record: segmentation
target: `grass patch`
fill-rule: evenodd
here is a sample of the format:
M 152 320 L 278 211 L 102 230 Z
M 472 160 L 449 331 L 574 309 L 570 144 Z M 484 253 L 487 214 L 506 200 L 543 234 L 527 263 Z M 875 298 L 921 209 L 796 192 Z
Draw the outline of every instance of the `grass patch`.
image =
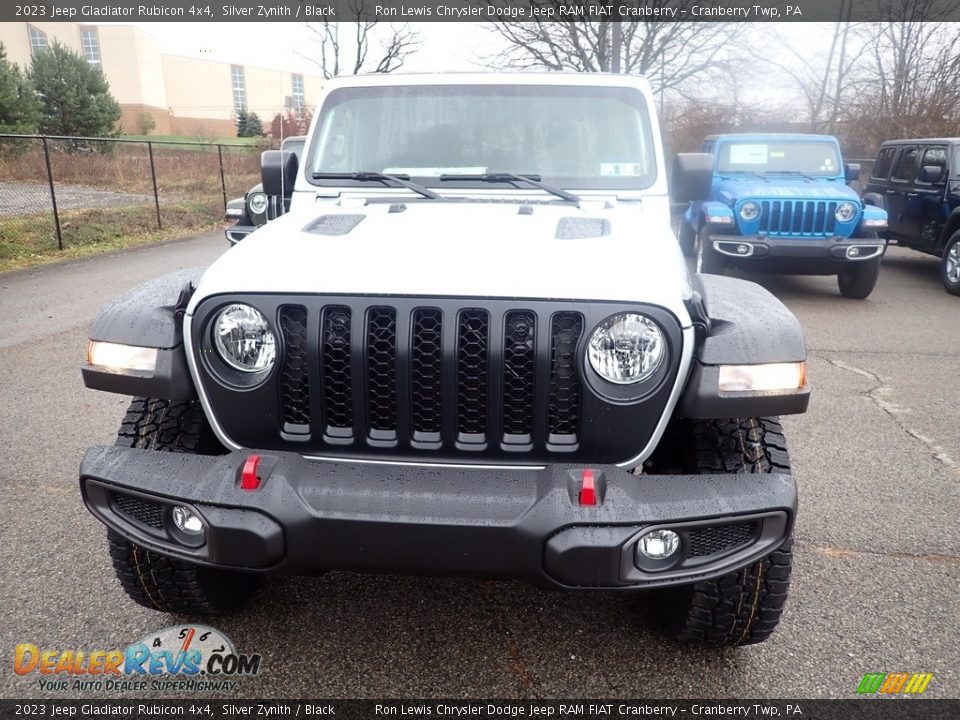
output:
M 28 215 L 0 218 L 0 272 L 8 271 L 137 246 L 210 230 L 223 226 L 222 197 L 184 202 L 169 203 L 161 207 L 162 230 L 157 229 L 155 208 L 151 205 L 144 205 L 64 211 L 60 214 L 64 246 L 64 251 L 58 250 L 52 214 Z

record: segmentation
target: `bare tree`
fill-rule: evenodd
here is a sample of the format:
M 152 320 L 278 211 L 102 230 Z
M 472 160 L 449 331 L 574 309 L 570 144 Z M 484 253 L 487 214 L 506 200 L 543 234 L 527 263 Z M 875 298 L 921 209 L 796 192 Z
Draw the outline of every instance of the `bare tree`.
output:
M 408 57 L 420 47 L 420 35 L 407 24 L 384 23 L 370 19 L 371 14 L 364 0 L 352 0 L 349 6 L 355 22 L 335 21 L 326 21 L 305 24 L 319 46 L 319 54 L 306 56 L 320 67 L 324 76 L 328 79 L 342 74 L 389 73 L 400 69 Z M 386 34 L 377 44 L 375 53 L 371 54 L 371 37 L 380 33 Z
M 960 41 L 955 24 L 946 21 L 960 9 L 960 0 L 874 0 L 876 11 L 883 21 L 863 26 L 860 34 L 867 51 L 868 61 L 863 69 L 860 89 L 848 112 L 849 119 L 874 143 L 884 139 L 912 135 L 956 134 L 960 128 Z
M 493 28 L 507 43 L 506 50 L 490 60 L 502 67 L 516 69 L 571 70 L 585 72 L 610 72 L 616 67 L 624 73 L 645 75 L 656 91 L 670 90 L 686 96 L 697 83 L 707 86 L 737 60 L 737 23 L 638 21 L 619 21 L 620 52 L 617 56 L 614 40 L 614 21 L 588 21 L 573 15 L 560 15 L 561 6 L 565 10 L 577 4 L 570 0 L 530 0 L 530 4 L 542 10 L 553 9 L 552 19 L 519 21 L 496 21 Z M 689 10 L 699 0 L 649 0 L 648 6 Z
M 864 44 L 850 42 L 859 25 L 851 21 L 855 0 L 840 0 L 838 8 L 838 22 L 830 24 L 830 47 L 825 53 L 811 53 L 805 47 L 792 47 L 790 42 L 782 36 L 778 37 L 777 46 L 786 49 L 784 60 L 778 59 L 767 49 L 756 48 L 751 52 L 758 62 L 775 70 L 775 74 L 784 79 L 801 94 L 805 109 L 805 115 L 802 120 L 812 132 L 835 132 L 845 101 L 854 90 L 858 81 L 856 71 L 866 50 Z

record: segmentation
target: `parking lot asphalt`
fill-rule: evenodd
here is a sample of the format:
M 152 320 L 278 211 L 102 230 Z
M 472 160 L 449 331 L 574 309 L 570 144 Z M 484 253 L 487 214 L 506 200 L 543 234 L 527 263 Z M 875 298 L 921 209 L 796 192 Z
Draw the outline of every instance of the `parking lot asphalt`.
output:
M 262 674 L 243 681 L 242 697 L 850 697 L 864 672 L 933 672 L 928 697 L 960 697 L 960 592 L 960 414 L 956 379 L 960 358 L 960 299 L 942 291 L 936 259 L 893 248 L 885 259 L 878 287 L 866 302 L 841 299 L 833 278 L 769 278 L 760 280 L 798 315 L 808 338 L 813 395 L 808 414 L 784 419 L 801 496 L 793 587 L 781 628 L 761 646 L 715 652 L 681 645 L 661 637 L 636 598 L 622 594 L 548 593 L 519 583 L 332 573 L 316 578 L 270 578 L 245 611 L 210 623 L 231 637 L 240 651 L 262 653 Z M 111 443 L 128 399 L 84 389 L 79 372 L 89 326 L 101 304 L 126 288 L 167 271 L 206 264 L 227 248 L 221 234 L 0 277 L 0 697 L 77 697 L 72 693 L 43 693 L 35 675 L 20 678 L 13 671 L 14 644 L 30 641 L 43 649 L 113 649 L 181 620 L 138 607 L 125 598 L 110 568 L 102 526 L 82 507 L 75 476 L 85 446 Z

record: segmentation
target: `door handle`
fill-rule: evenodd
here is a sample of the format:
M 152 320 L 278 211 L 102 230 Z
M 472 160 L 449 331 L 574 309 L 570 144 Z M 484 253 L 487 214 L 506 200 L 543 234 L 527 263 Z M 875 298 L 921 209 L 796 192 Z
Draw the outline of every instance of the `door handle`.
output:
M 897 193 L 897 191 L 893 189 L 887 189 L 885 192 L 885 194 L 889 195 L 893 195 Z

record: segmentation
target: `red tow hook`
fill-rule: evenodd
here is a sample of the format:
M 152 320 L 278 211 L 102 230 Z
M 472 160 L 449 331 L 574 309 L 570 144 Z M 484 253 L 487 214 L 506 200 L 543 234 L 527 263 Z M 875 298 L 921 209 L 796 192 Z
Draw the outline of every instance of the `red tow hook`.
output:
M 594 472 L 592 469 L 586 468 L 582 470 L 581 482 L 581 486 L 579 494 L 579 501 L 581 506 L 597 506 L 597 496 Z
M 250 491 L 258 489 L 261 481 L 258 472 L 258 467 L 261 459 L 259 455 L 253 454 L 248 457 L 243 466 L 241 473 L 241 489 Z

